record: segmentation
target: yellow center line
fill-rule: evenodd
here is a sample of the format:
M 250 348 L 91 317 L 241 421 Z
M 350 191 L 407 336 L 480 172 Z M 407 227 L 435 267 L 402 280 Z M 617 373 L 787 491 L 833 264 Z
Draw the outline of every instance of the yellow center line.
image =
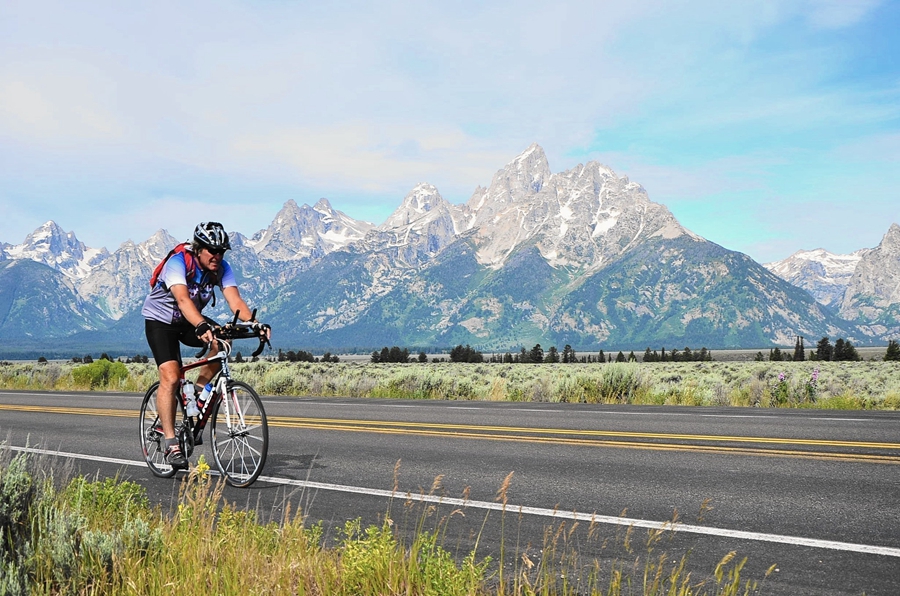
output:
M 525 436 L 510 434 L 494 434 L 433 429 L 416 429 L 396 427 L 349 425 L 331 424 L 318 424 L 298 421 L 287 422 L 284 418 L 273 421 L 270 417 L 268 425 L 277 427 L 356 432 L 368 432 L 384 434 L 451 437 L 458 438 L 579 446 L 628 448 L 635 449 L 667 451 L 686 451 L 707 453 L 759 455 L 834 460 L 900 464 L 900 455 L 814 451 L 786 450 L 767 448 L 755 448 L 719 445 L 696 445 L 673 443 L 656 443 L 615 440 L 584 439 L 560 437 Z
M 786 444 L 810 446 L 829 446 L 900 450 L 900 443 L 883 443 L 873 442 L 783 438 L 740 436 L 679 434 L 572 429 L 449 424 L 341 419 L 285 417 L 268 417 L 270 425 L 280 420 L 290 423 L 299 421 L 305 424 L 344 425 L 352 426 L 361 425 L 372 427 L 391 427 L 433 429 L 454 429 L 490 432 L 512 432 L 548 435 L 576 435 L 590 437 L 612 437 L 675 440 L 778 444 Z
M 9 411 L 36 412 L 59 414 L 86 415 L 99 416 L 128 417 L 137 417 L 139 412 L 132 410 L 120 410 L 104 408 L 68 407 L 42 406 L 14 405 L 0 404 L 0 410 Z
M 857 453 L 734 446 L 726 445 L 732 443 L 868 449 L 892 452 L 900 450 L 900 443 L 888 443 L 739 436 L 701 435 L 572 429 L 494 426 L 342 419 L 271 416 L 267 418 L 269 426 L 274 427 L 373 433 L 523 442 L 576 446 L 609 447 L 654 450 L 741 454 L 900 464 L 900 453 Z M 140 414 L 134 410 L 100 408 L 15 405 L 0 404 L 0 410 L 60 414 L 123 417 L 136 417 Z M 695 444 L 666 442 L 661 441 L 688 441 Z M 707 445 L 696 443 L 727 443 Z

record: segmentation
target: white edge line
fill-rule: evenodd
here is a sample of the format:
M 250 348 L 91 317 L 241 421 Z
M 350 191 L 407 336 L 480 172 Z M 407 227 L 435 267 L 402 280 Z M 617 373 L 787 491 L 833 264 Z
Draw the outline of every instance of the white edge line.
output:
M 826 540 L 692 525 L 675 522 L 663 522 L 601 515 L 498 503 L 385 490 L 266 476 L 260 476 L 257 480 L 271 483 L 312 489 L 409 500 L 488 510 L 509 512 L 561 519 L 568 519 L 586 522 L 706 535 L 840 551 L 880 555 L 900 558 L 900 548 L 861 544 Z M 15 451 L 63 457 L 123 465 L 143 467 L 147 464 L 142 461 L 122 459 L 32 448 L 8 446 L 10 450 Z M 214 476 L 219 473 L 210 471 Z

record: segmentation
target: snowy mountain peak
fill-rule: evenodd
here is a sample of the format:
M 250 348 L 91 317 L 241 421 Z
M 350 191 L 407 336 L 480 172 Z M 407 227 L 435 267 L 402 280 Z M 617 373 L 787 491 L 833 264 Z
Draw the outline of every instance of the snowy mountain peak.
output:
M 869 249 L 863 249 L 847 255 L 835 254 L 819 247 L 812 250 L 800 250 L 784 260 L 764 264 L 763 266 L 786 281 L 808 291 L 819 302 L 827 306 L 837 305 L 843 297 L 851 278 L 863 256 L 867 253 Z
M 504 177 L 508 180 L 512 188 L 523 190 L 529 193 L 539 193 L 552 174 L 545 152 L 536 142 L 518 156 L 496 175 Z
M 495 174 L 489 188 L 485 189 L 479 186 L 468 201 L 467 206 L 482 221 L 488 220 L 506 204 L 527 200 L 543 190 L 552 175 L 545 152 L 538 144 L 532 145 Z
M 7 247 L 5 251 L 7 257 L 13 259 L 28 259 L 40 262 L 58 270 L 71 279 L 80 279 L 88 275 L 92 269 L 108 257 L 109 253 L 105 248 L 97 249 L 89 248 L 79 241 L 73 232 L 66 232 L 52 220 L 43 224 L 27 236 L 22 244 Z
M 315 259 L 363 238 L 366 232 L 374 226 L 370 223 L 356 220 L 333 208 L 325 198 L 318 200 L 314 208 L 307 205 L 300 206 L 293 200 L 288 200 L 267 229 L 257 232 L 248 243 L 262 259 L 305 261 Z
M 335 213 L 335 211 L 330 203 L 325 197 L 321 198 L 314 204 L 313 209 L 314 210 L 324 215 L 333 216 Z M 296 206 L 296 202 L 290 201 L 292 203 Z
M 890 250 L 896 252 L 900 252 L 900 225 L 893 223 L 883 238 L 881 243 L 879 246 L 886 250 Z
M 379 228 L 384 230 L 409 225 L 434 210 L 446 210 L 450 205 L 440 194 L 435 186 L 427 183 L 420 183 L 409 192 L 403 200 L 401 204 Z
M 534 144 L 495 175 L 490 187 L 477 189 L 466 206 L 474 216 L 473 227 L 477 228 L 478 262 L 499 268 L 517 248 L 529 242 L 535 243 L 543 256 L 553 266 L 595 268 L 649 237 L 674 238 L 688 233 L 664 206 L 650 201 L 644 189 L 597 162 L 591 162 L 558 174 L 551 174 L 546 156 L 540 146 Z

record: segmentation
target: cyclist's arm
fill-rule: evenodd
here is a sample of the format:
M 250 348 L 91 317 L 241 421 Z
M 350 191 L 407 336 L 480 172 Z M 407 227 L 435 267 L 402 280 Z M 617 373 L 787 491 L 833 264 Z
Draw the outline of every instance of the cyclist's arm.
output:
M 246 322 L 250 321 L 252 312 L 242 297 L 237 286 L 227 286 L 222 289 L 222 291 L 228 305 L 232 312 L 239 312 L 239 320 Z
M 241 321 L 248 322 L 251 320 L 252 311 L 241 296 L 237 286 L 225 286 L 222 290 L 224 296 L 232 312 L 239 312 L 239 317 Z M 265 336 L 270 337 L 271 333 L 268 329 Z

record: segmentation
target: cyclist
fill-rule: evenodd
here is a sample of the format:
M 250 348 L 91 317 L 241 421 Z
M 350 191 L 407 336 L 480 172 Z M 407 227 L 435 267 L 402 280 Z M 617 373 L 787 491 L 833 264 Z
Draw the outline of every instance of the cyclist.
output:
M 196 226 L 190 246 L 184 248 L 186 252 L 174 251 L 166 260 L 155 284 L 146 298 L 142 309 L 147 340 L 158 368 L 160 384 L 158 392 L 157 405 L 165 441 L 165 459 L 174 469 L 185 469 L 189 465 L 175 435 L 175 424 L 181 367 L 181 351 L 179 343 L 194 347 L 201 347 L 214 341 L 215 321 L 200 313 L 214 295 L 214 288 L 218 286 L 232 312 L 238 312 L 242 321 L 259 324 L 258 331 L 268 339 L 271 333 L 269 327 L 251 319 L 251 311 L 240 294 L 233 270 L 223 256 L 230 247 L 229 236 L 219 222 L 202 222 Z M 197 384 L 202 387 L 212 379 L 221 366 L 217 363 L 211 363 L 200 368 Z M 209 354 L 214 354 L 217 346 L 213 344 Z

